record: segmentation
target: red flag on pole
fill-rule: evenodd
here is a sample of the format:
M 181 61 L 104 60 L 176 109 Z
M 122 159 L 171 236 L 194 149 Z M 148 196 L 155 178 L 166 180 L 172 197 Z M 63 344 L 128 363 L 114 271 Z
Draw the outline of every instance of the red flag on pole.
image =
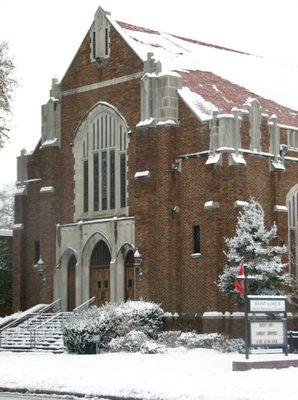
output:
M 241 294 L 244 295 L 244 288 L 243 281 L 239 279 L 238 278 L 237 280 L 238 276 L 243 276 L 244 274 L 244 268 L 242 263 L 241 263 L 239 268 L 238 273 L 235 279 L 235 290 Z

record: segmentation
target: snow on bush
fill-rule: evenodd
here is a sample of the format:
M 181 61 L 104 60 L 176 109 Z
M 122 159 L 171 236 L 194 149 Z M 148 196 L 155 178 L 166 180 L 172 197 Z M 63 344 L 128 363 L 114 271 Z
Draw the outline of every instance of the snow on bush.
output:
M 108 350 L 112 352 L 141 352 L 147 354 L 152 354 L 163 353 L 165 350 L 165 346 L 157 343 L 152 340 L 148 340 L 148 336 L 144 332 L 138 331 L 132 331 L 123 336 L 112 339 L 108 346 Z
M 93 336 L 99 336 L 99 341 L 98 346 L 101 350 L 107 348 L 112 339 L 125 335 L 134 330 L 142 332 L 149 337 L 155 337 L 162 324 L 163 310 L 155 303 L 140 301 L 130 301 L 118 304 L 108 303 L 98 308 L 96 307 L 91 308 L 81 313 L 73 315 L 65 325 L 64 330 L 64 342 L 70 353 L 87 354 L 95 353 L 95 344 L 91 342 Z
M 178 345 L 183 346 L 189 349 L 200 348 L 213 348 L 214 344 L 218 342 L 220 340 L 221 336 L 221 335 L 217 333 L 203 334 L 199 334 L 192 332 L 184 332 L 186 333 L 181 333 L 181 334 L 177 341 Z
M 163 332 L 159 335 L 158 339 L 158 343 L 165 345 L 167 347 L 177 347 L 181 346 L 190 349 L 200 348 L 213 349 L 222 352 L 244 352 L 245 344 L 242 339 L 237 339 L 229 338 L 221 334 L 215 333 L 204 334 L 200 334 L 193 332 L 167 331 L 169 332 Z
M 144 332 L 138 331 L 133 330 L 125 335 L 125 336 L 115 338 L 111 340 L 108 346 L 108 349 L 112 352 L 137 352 L 141 351 L 142 346 L 147 340 L 148 342 L 148 337 Z
M 277 236 L 277 228 L 275 224 L 269 229 L 266 229 L 264 223 L 264 213 L 260 204 L 253 199 L 251 199 L 248 205 L 244 206 L 242 211 L 239 216 L 235 236 L 226 240 L 228 250 L 226 254 L 228 262 L 218 280 L 217 285 L 221 293 L 230 296 L 236 295 L 239 303 L 243 301 L 239 294 L 235 289 L 235 279 L 238 273 L 240 263 L 246 265 L 248 275 L 252 275 L 256 278 L 249 283 L 249 293 L 257 295 L 280 295 L 285 293 L 284 287 L 292 287 L 292 278 L 286 271 L 288 265 L 282 262 L 282 256 L 288 252 L 287 246 L 275 246 L 270 244 Z
M 178 338 L 179 338 L 182 332 L 180 331 L 163 331 L 165 332 L 161 332 L 158 336 L 158 343 L 165 345 L 167 347 L 177 347 Z
M 145 354 L 151 354 L 164 353 L 166 349 L 167 348 L 163 345 L 159 344 L 152 340 L 148 340 L 143 344 L 141 348 L 141 352 Z

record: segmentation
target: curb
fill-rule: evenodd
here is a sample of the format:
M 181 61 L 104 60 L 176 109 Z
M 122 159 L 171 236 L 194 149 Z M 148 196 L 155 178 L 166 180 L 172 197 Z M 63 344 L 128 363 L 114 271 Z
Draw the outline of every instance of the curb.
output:
M 65 398 L 68 400 L 79 398 L 90 399 L 95 400 L 99 399 L 112 400 L 143 400 L 142 398 L 136 397 L 130 397 L 116 396 L 97 394 L 88 394 L 72 392 L 65 391 L 43 390 L 31 390 L 24 388 L 14 388 L 0 387 L 0 394 L 4 393 L 32 395 L 37 395 L 60 396 L 69 396 Z M 160 399 L 154 399 L 157 400 L 162 400 Z

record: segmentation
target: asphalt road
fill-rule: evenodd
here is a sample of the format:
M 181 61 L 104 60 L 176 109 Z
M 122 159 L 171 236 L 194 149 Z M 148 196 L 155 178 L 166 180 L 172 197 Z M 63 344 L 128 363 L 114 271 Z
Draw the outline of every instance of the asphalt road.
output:
M 0 400 L 12 400 L 16 399 L 17 400 L 57 400 L 61 399 L 66 400 L 79 400 L 79 398 L 78 397 L 70 396 L 59 396 L 55 395 L 53 396 L 49 395 L 31 394 L 14 393 L 6 392 L 0 392 Z M 102 400 L 106 400 L 102 397 L 96 398 L 90 398 L 90 400 L 95 400 L 99 399 Z

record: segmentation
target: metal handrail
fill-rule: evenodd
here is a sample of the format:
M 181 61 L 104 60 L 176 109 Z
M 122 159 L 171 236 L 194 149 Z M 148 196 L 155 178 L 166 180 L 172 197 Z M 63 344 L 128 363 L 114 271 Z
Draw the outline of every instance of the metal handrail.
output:
M 50 318 L 43 322 L 39 325 L 30 331 L 31 343 L 31 348 L 32 346 L 32 336 L 33 338 L 33 348 L 37 347 L 36 346 L 36 333 L 40 330 L 46 325 L 56 319 L 61 316 L 67 315 L 71 315 L 74 313 L 70 312 L 60 312 L 55 314 Z
M 91 298 L 74 309 L 73 312 L 75 314 L 86 307 L 87 305 L 88 307 L 95 302 L 96 298 L 95 296 Z
M 40 311 L 40 314 L 45 313 L 43 312 L 47 311 L 52 308 L 55 307 L 56 304 L 59 304 L 58 312 L 59 311 L 61 310 L 61 298 L 60 298 L 56 300 L 50 304 Z
M 2 328 L 0 328 L 0 333 L 9 328 L 19 324 L 20 321 L 24 319 L 28 319 L 34 316 L 36 316 L 41 315 L 38 313 L 26 313 L 26 314 L 21 316 Z

